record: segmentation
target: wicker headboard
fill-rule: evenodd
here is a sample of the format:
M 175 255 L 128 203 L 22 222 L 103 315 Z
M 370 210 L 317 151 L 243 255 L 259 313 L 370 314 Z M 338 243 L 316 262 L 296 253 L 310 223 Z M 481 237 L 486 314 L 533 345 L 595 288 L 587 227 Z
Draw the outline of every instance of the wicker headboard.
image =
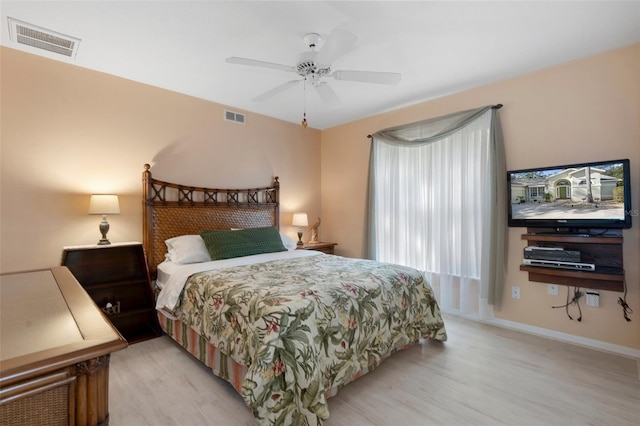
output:
M 196 187 L 170 183 L 157 180 L 152 177 L 149 164 L 144 164 L 143 181 L 143 244 L 146 252 L 149 271 L 153 280 L 157 275 L 157 265 L 163 261 L 167 250 L 164 241 L 175 236 L 199 233 L 206 230 L 274 226 L 279 227 L 279 184 L 278 177 L 274 177 L 273 186 L 253 189 L 217 189 Z

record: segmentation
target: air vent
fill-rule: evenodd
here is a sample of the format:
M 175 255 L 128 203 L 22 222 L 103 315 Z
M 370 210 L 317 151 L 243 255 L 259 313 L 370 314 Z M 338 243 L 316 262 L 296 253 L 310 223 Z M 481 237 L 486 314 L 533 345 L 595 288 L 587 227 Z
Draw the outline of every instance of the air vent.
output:
M 225 120 L 227 121 L 231 121 L 242 124 L 245 124 L 245 115 L 243 114 L 227 110 L 225 110 Z
M 8 17 L 10 39 L 16 43 L 66 56 L 74 59 L 81 39 L 72 37 L 59 33 Z

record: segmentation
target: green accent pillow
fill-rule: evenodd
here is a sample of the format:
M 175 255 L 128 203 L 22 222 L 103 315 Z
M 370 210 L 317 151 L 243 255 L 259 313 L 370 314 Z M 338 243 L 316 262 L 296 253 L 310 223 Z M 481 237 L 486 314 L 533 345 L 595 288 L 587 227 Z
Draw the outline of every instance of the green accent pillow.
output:
M 200 235 L 204 241 L 212 260 L 219 260 L 252 255 L 266 253 L 285 251 L 287 250 L 284 246 L 278 229 L 274 227 L 265 227 L 261 228 L 250 228 L 238 230 L 215 230 L 202 232 Z

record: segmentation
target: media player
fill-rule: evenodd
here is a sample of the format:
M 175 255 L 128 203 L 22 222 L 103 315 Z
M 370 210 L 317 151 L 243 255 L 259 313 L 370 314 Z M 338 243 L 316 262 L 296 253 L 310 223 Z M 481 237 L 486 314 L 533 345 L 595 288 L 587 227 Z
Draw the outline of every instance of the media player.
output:
M 528 259 L 523 259 L 523 265 L 538 266 L 552 268 L 567 269 L 574 270 L 591 271 L 595 271 L 595 264 L 588 263 L 572 262 L 568 262 L 552 260 Z
M 547 260 L 567 262 L 581 262 L 581 252 L 573 250 L 567 250 L 559 247 L 529 246 L 524 248 L 524 259 L 530 259 Z

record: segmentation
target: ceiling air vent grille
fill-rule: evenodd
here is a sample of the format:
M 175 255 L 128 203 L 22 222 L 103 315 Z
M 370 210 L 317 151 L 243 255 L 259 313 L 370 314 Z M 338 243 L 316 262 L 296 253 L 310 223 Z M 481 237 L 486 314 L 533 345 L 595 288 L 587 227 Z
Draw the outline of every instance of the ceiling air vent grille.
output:
M 80 41 L 80 39 L 65 35 L 8 17 L 11 40 L 17 43 L 63 55 L 71 58 L 75 58 Z
M 225 110 L 225 120 L 228 121 L 232 121 L 241 124 L 245 124 L 245 115 L 243 114 L 227 110 Z

